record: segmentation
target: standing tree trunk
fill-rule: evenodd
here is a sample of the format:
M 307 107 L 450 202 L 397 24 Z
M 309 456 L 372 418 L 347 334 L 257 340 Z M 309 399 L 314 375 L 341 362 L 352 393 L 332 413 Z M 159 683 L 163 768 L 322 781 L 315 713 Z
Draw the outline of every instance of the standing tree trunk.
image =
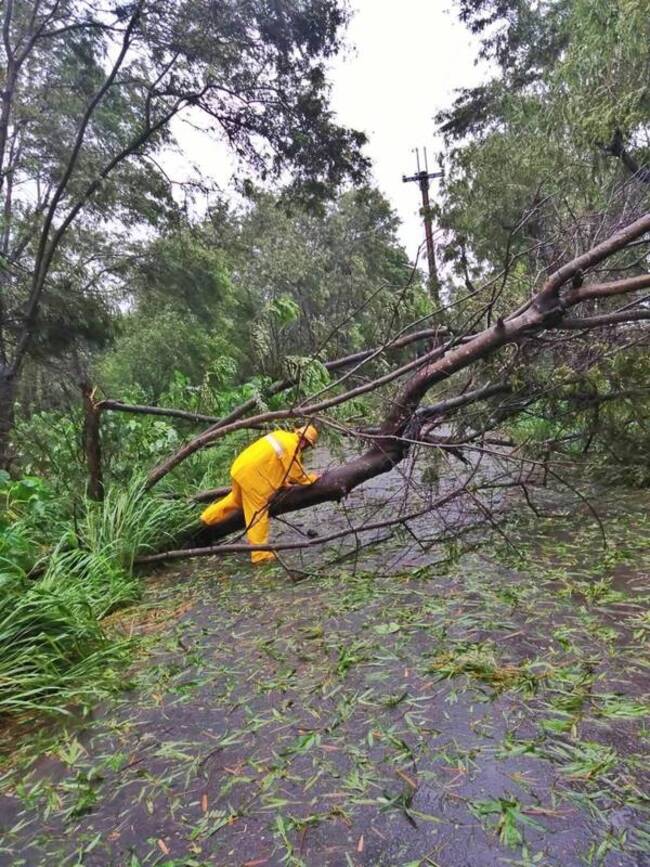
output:
M 96 501 L 103 500 L 104 493 L 101 452 L 100 427 L 101 410 L 95 402 L 93 389 L 90 384 L 85 382 L 81 384 L 84 412 L 83 442 L 87 463 L 89 476 L 88 480 L 87 493 L 90 498 Z
M 13 454 L 11 444 L 11 434 L 14 424 L 15 378 L 7 368 L 0 364 L 0 469 L 9 469 L 13 459 Z

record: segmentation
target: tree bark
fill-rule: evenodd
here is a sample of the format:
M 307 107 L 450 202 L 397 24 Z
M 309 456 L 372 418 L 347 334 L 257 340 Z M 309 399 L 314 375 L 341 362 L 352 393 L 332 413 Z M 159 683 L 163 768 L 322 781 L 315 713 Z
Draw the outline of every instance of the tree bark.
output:
M 83 439 L 88 471 L 87 495 L 91 500 L 102 501 L 104 494 L 101 448 L 100 428 L 101 410 L 95 401 L 92 386 L 88 383 L 81 383 L 84 413 Z

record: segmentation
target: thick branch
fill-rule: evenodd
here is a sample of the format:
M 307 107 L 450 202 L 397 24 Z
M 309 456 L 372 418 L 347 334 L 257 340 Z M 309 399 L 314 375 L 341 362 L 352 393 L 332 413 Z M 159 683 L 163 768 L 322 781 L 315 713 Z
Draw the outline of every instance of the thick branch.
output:
M 563 285 L 581 271 L 585 271 L 624 248 L 650 231 L 650 213 L 646 213 L 634 222 L 623 228 L 595 247 L 577 257 L 554 272 L 549 278 L 537 296 L 537 303 L 543 302 L 554 296 Z
M 606 297 L 611 297 L 618 294 L 623 294 L 650 287 L 650 274 L 644 274 L 624 279 L 600 284 L 585 285 L 579 288 L 573 289 L 566 293 L 565 300 L 567 304 L 574 305 L 583 301 Z

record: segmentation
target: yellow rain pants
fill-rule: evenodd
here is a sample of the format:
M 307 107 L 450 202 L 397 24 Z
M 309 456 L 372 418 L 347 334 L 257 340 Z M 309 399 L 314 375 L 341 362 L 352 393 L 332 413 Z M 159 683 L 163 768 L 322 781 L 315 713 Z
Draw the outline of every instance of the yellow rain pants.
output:
M 240 453 L 231 467 L 232 490 L 226 497 L 208 506 L 201 515 L 202 522 L 208 526 L 219 523 L 240 509 L 244 512 L 247 539 L 251 545 L 263 545 L 268 542 L 269 526 L 268 503 L 274 493 L 282 487 L 293 484 L 307 485 L 317 481 L 318 475 L 306 473 L 301 463 L 299 450 L 300 436 L 292 432 L 278 430 L 257 440 Z M 253 551 L 250 556 L 253 564 L 275 559 L 274 553 L 270 551 Z

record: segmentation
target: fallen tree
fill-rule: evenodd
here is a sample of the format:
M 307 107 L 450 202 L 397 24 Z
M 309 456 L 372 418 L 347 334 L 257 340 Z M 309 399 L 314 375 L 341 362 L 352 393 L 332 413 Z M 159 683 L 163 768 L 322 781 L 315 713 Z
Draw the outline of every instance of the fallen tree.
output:
M 148 481 L 152 487 L 185 459 L 236 431 L 281 423 L 315 420 L 325 426 L 337 424 L 327 412 L 360 396 L 370 394 L 400 380 L 403 384 L 391 398 L 378 429 L 372 432 L 348 429 L 348 433 L 366 442 L 367 448 L 361 455 L 325 472 L 314 485 L 281 490 L 272 500 L 269 513 L 278 516 L 330 501 L 342 501 L 353 489 L 400 464 L 415 444 L 459 449 L 490 431 L 472 432 L 460 439 L 443 442 L 432 433 L 458 410 L 513 390 L 507 382 L 489 383 L 468 390 L 466 383 L 458 393 L 428 408 L 419 406 L 427 393 L 439 384 L 454 380 L 455 375 L 488 361 L 509 345 L 521 353 L 544 337 L 559 341 L 598 329 L 608 329 L 620 337 L 623 329 L 641 329 L 631 338 L 637 342 L 647 337 L 643 322 L 650 318 L 646 297 L 638 294 L 650 286 L 650 272 L 632 273 L 616 259 L 633 245 L 638 262 L 638 244 L 649 244 L 650 212 L 644 212 L 624 225 L 616 225 L 605 240 L 591 245 L 549 273 L 538 288 L 531 288 L 530 298 L 506 316 L 498 316 L 492 324 L 477 330 L 475 316 L 464 332 L 447 333 L 443 343 L 381 375 L 362 379 L 360 375 L 367 361 L 376 357 L 381 350 L 357 353 L 355 367 L 321 391 L 285 408 L 246 416 L 250 402 L 184 444 L 180 449 L 152 470 Z M 205 528 L 198 538 L 211 544 L 244 528 L 243 514 L 236 514 L 216 527 Z M 501 412 L 516 412 L 536 397 L 520 386 L 515 403 Z M 602 282 L 593 279 L 599 265 L 607 261 L 609 274 L 620 269 L 620 277 Z M 622 307 L 604 309 L 606 301 L 631 296 Z M 495 296 L 493 291 L 481 314 L 491 314 Z M 187 557 L 203 549 L 186 550 Z M 353 372 L 356 384 L 347 387 Z M 241 549 L 223 546 L 223 551 Z
M 87 493 L 91 499 L 102 500 L 104 491 L 100 434 L 101 413 L 108 412 L 165 417 L 193 423 L 202 422 L 212 423 L 207 432 L 214 432 L 244 417 L 258 405 L 258 397 L 249 398 L 222 418 L 180 409 L 137 404 L 129 404 L 119 400 L 107 398 L 97 400 L 96 391 L 85 381 L 80 384 L 84 409 L 84 449 L 88 471 Z M 391 338 L 379 347 L 365 350 L 324 362 L 322 367 L 329 372 L 335 372 L 376 358 L 385 352 L 403 349 L 417 343 L 437 339 L 448 334 L 446 329 L 435 327 L 411 331 Z M 264 398 L 269 398 L 299 385 L 299 372 L 297 376 L 287 377 L 271 383 L 264 391 Z M 203 502 L 227 494 L 228 488 L 219 488 L 197 494 L 193 500 Z M 255 428 L 255 424 L 251 422 L 246 427 Z

